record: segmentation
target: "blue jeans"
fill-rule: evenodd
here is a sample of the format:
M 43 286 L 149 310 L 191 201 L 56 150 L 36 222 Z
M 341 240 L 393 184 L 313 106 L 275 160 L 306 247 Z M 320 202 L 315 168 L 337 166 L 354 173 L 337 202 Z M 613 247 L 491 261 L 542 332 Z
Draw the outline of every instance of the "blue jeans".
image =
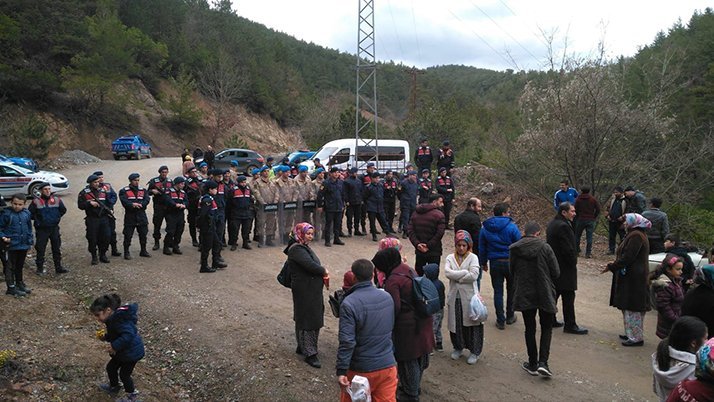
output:
M 593 234 L 595 229 L 595 221 L 590 221 L 576 220 L 575 231 L 578 250 L 580 252 L 580 243 L 583 231 L 587 232 L 586 233 L 586 256 L 590 256 L 592 251 L 593 238 Z
M 491 281 L 494 291 L 494 309 L 496 313 L 498 323 L 504 323 L 506 319 L 514 316 L 513 301 L 513 293 L 514 289 L 511 285 L 511 276 L 508 261 L 489 260 L 490 270 Z M 506 281 L 506 314 L 504 315 L 504 303 L 503 301 L 504 293 L 503 286 Z

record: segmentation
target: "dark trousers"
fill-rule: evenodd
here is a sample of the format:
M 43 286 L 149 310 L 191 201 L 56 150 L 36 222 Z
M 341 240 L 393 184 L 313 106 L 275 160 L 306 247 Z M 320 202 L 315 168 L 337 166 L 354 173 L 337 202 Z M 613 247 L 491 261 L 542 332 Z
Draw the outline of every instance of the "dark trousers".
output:
M 157 206 L 157 204 L 154 204 L 154 211 L 152 219 L 153 227 L 153 238 L 158 242 L 161 238 L 161 226 L 164 220 L 166 212 L 166 208 L 162 206 Z M 153 201 L 156 202 L 156 197 Z
M 414 210 L 408 207 L 401 207 L 400 210 L 400 228 L 402 231 L 406 231 L 408 227 L 409 221 Z
M 249 240 L 252 221 L 252 218 L 230 218 L 228 225 L 228 244 L 233 245 L 237 245 L 238 235 L 240 232 L 244 247 L 248 244 Z
M 575 309 L 574 305 L 575 297 L 575 291 L 571 290 L 562 290 L 556 289 L 556 304 L 558 299 L 558 298 L 562 298 L 562 308 L 564 319 L 564 328 L 572 328 L 577 326 L 575 315 Z
M 383 212 L 368 212 L 369 221 L 370 227 L 370 233 L 375 234 L 377 233 L 376 222 L 374 221 L 378 221 L 384 233 L 389 233 L 390 231 L 389 225 L 387 223 Z
M 595 221 L 586 221 L 578 219 L 575 225 L 575 231 L 578 253 L 581 249 L 580 246 L 583 230 L 586 234 L 586 256 L 590 256 L 592 252 L 593 234 L 595 229 L 596 223 Z
M 105 216 L 100 217 L 85 217 L 86 233 L 86 237 L 88 241 L 88 249 L 91 255 L 94 256 L 99 252 L 101 254 L 105 254 L 109 248 L 110 236 L 110 219 Z
M 549 359 L 549 355 L 552 333 L 552 327 L 555 320 L 555 315 L 544 311 L 540 309 L 531 309 L 522 311 L 523 320 L 525 327 L 525 339 L 529 361 L 529 365 L 533 365 L 542 362 L 547 363 Z M 540 345 L 540 351 L 536 342 L 536 313 L 538 313 L 541 328 Z
M 200 229 L 200 234 L 201 268 L 208 268 L 208 260 L 209 252 L 211 255 L 214 268 L 220 258 L 220 254 L 222 246 L 216 228 L 208 227 Z
M 139 239 L 141 250 L 146 250 L 147 239 L 148 233 L 148 223 L 143 224 L 139 224 L 128 222 L 125 220 L 124 224 L 123 235 L 123 247 L 126 252 L 129 248 L 132 241 L 134 230 L 137 232 Z
M 342 212 L 326 211 L 324 212 L 325 218 L 325 226 L 323 230 L 323 234 L 325 243 L 329 243 L 332 235 L 334 235 L 335 240 L 339 239 L 341 228 L 341 218 Z
M 113 357 L 107 364 L 106 369 L 111 387 L 115 387 L 119 386 L 119 378 L 121 378 L 124 388 L 127 393 L 133 393 L 135 389 L 131 375 L 137 362 L 138 361 L 132 361 L 128 362 L 124 361 L 120 361 Z
M 354 226 L 354 231 L 359 231 L 360 220 L 362 208 L 362 204 L 358 204 L 356 205 L 352 204 L 346 207 L 346 211 L 347 227 L 349 232 L 352 232 Z
M 4 266 L 4 273 L 6 284 L 8 288 L 23 282 L 23 269 L 27 253 L 27 250 L 9 250 L 7 253 L 7 262 Z
M 492 260 L 489 263 L 489 270 L 491 277 L 491 282 L 494 289 L 494 308 L 497 318 L 497 322 L 504 323 L 506 319 L 514 316 L 513 302 L 514 296 L 514 286 L 512 286 L 512 281 L 508 261 Z M 504 289 L 503 291 L 504 280 L 506 283 L 506 310 L 504 315 Z
M 421 382 L 424 371 L 429 367 L 429 355 L 428 353 L 416 359 L 405 361 L 397 361 L 398 378 L 399 382 L 397 392 L 397 401 L 401 402 L 412 401 L 419 401 L 419 396 L 421 392 Z
M 445 222 L 446 226 L 449 226 L 451 209 L 452 211 L 453 200 L 447 200 L 445 197 L 444 200 L 443 212 L 445 216 Z
M 616 239 L 619 234 L 620 241 L 621 243 L 625 235 L 625 231 L 622 227 L 621 222 L 617 221 L 613 222 L 609 220 L 609 252 L 614 254 L 616 247 Z
M 175 249 L 179 248 L 180 243 L 184 230 L 185 225 L 184 216 L 183 212 L 177 213 L 173 212 L 166 215 L 166 230 L 165 247 L 173 248 Z
M 385 213 L 385 218 L 388 225 L 391 231 L 393 231 L 393 226 L 396 210 L 396 199 L 385 199 L 384 203 Z
M 440 264 L 441 255 L 426 255 L 418 253 L 416 255 L 416 259 L 414 268 L 418 275 L 420 276 L 424 275 L 423 268 L 426 264 L 433 263 Z
M 188 210 L 187 218 L 189 230 L 190 235 L 192 240 L 197 241 L 197 232 L 196 228 L 197 226 L 198 210 L 198 206 L 190 206 L 186 209 Z
M 364 233 L 366 232 L 366 222 L 368 215 L 367 207 L 366 203 L 361 204 L 360 217 L 360 223 L 363 234 Z M 356 230 L 356 225 L 355 228 Z
M 46 249 L 48 241 L 51 243 L 52 254 L 55 268 L 57 269 L 61 267 L 61 240 L 59 226 L 55 226 L 53 227 L 44 227 L 36 228 L 36 240 L 35 244 L 36 256 L 36 265 L 38 270 L 42 270 L 44 266 Z
M 116 219 L 109 219 L 109 223 L 110 237 L 109 243 L 111 246 L 112 251 L 117 251 L 117 242 L 116 223 Z
M 219 243 L 223 245 L 226 243 L 225 238 L 226 226 L 226 222 L 225 209 L 218 209 L 216 215 L 218 222 L 218 231 L 217 231 Z

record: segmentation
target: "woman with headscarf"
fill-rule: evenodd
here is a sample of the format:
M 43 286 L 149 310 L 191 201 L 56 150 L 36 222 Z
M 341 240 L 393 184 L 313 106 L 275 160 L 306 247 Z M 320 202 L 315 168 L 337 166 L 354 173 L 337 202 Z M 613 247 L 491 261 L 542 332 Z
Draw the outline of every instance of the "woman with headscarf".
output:
M 394 237 L 388 237 L 381 239 L 378 243 L 378 251 L 380 251 L 389 248 L 394 248 L 401 253 L 402 247 L 400 240 Z M 375 267 L 375 271 L 374 282 L 376 287 L 380 288 L 384 288 L 384 282 L 387 276 L 381 271 Z M 402 262 L 406 263 L 407 261 L 405 256 L 402 256 Z
M 694 283 L 695 287 L 685 294 L 684 300 L 682 305 L 681 314 L 693 316 L 700 318 L 707 325 L 709 336 L 714 336 L 714 306 L 714 277 L 714 265 L 708 264 L 701 268 L 697 268 L 694 275 Z
M 629 213 L 624 215 L 624 224 L 627 234 L 616 250 L 616 260 L 608 265 L 602 272 L 613 272 L 610 300 L 610 305 L 621 310 L 623 315 L 625 334 L 620 336 L 623 346 L 640 346 L 644 345 L 643 334 L 643 321 L 646 312 L 650 310 L 650 301 L 648 281 L 649 273 L 648 261 L 649 253 L 649 246 L 646 231 L 651 225 L 650 221 L 636 213 Z
M 297 344 L 296 353 L 304 355 L 307 363 L 311 366 L 317 368 L 321 367 L 317 350 L 319 331 L 324 325 L 324 303 L 322 291 L 325 282 L 324 278 L 329 278 L 327 269 L 321 266 L 319 259 L 309 245 L 314 237 L 314 227 L 308 223 L 302 222 L 295 226 L 290 236 L 290 240 L 284 252 L 288 257 L 291 275 L 291 284 L 294 312 L 295 329 Z
M 458 230 L 455 235 L 455 253 L 447 255 L 445 263 L 445 275 L 449 282 L 449 292 L 447 297 L 448 315 L 447 319 L 453 350 L 451 358 L 455 360 L 462 356 L 463 349 L 468 349 L 471 353 L 467 360 L 467 364 L 475 364 L 478 360 L 482 351 L 484 331 L 482 323 L 472 321 L 469 316 L 471 298 L 475 295 L 477 291 L 474 284 L 479 275 L 479 259 L 472 251 L 473 241 L 469 233 L 464 230 Z
M 393 333 L 394 346 L 399 380 L 397 399 L 401 401 L 419 401 L 420 384 L 423 373 L 429 364 L 429 353 L 433 350 L 435 341 L 432 329 L 433 321 L 431 316 L 423 317 L 417 314 L 414 308 L 412 286 L 412 278 L 416 277 L 415 271 L 402 261 L 402 257 L 396 248 L 388 248 L 377 252 L 372 261 L 376 268 L 385 273 L 386 279 L 384 288 L 391 296 L 394 302 L 395 318 Z
M 693 402 L 714 401 L 714 338 L 707 341 L 696 353 L 695 379 L 691 380 L 684 380 L 676 386 L 669 396 L 666 402 Z

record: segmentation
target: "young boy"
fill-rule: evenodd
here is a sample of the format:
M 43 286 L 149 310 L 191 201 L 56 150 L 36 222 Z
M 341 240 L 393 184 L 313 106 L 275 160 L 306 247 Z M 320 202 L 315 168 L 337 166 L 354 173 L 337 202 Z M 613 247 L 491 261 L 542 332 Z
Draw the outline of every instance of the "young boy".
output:
M 4 248 L 7 250 L 7 263 L 4 267 L 4 273 L 7 286 L 6 294 L 18 297 L 22 297 L 32 292 L 27 288 L 23 281 L 23 268 L 26 258 L 27 252 L 33 244 L 33 237 L 31 215 L 29 211 L 25 206 L 25 195 L 21 193 L 12 195 L 10 208 L 6 208 L 0 215 L 0 239 Z
M 436 342 L 436 347 L 434 348 L 438 351 L 443 351 L 441 327 L 443 319 L 445 302 L 445 287 L 442 281 L 438 279 L 439 271 L 439 266 L 435 263 L 429 263 L 424 266 L 424 276 L 432 281 L 438 291 L 441 309 L 433 315 L 433 329 Z

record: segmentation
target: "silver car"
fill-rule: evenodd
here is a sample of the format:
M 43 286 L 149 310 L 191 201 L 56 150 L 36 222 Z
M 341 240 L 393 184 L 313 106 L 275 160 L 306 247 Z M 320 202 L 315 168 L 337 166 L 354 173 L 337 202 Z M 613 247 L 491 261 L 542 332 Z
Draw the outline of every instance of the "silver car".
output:
M 664 259 L 667 253 L 663 252 L 664 253 L 650 254 L 649 257 L 649 268 L 650 272 L 654 272 Z M 703 267 L 707 263 L 707 259 L 701 253 L 697 252 L 687 252 L 693 263 L 695 268 Z
M 4 198 L 9 199 L 13 194 L 22 193 L 31 196 L 40 196 L 39 186 L 42 182 L 49 182 L 52 193 L 62 193 L 69 190 L 69 182 L 66 177 L 58 173 L 45 171 L 34 172 L 9 162 L 0 162 L 0 193 Z

